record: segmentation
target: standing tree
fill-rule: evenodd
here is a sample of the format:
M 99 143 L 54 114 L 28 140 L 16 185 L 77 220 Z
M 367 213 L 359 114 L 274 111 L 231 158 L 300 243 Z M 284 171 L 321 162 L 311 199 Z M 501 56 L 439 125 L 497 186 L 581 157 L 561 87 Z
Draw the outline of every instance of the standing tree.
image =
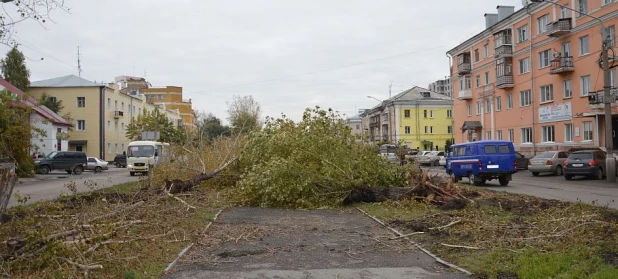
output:
M 197 132 L 199 137 L 207 140 L 211 142 L 215 139 L 222 136 L 229 136 L 230 132 L 230 128 L 227 126 L 221 124 L 221 120 L 211 113 L 206 114 L 201 114 L 198 119 L 197 128 Z
M 142 113 L 137 116 L 126 128 L 127 130 L 126 135 L 129 140 L 142 140 L 142 133 L 145 132 L 158 130 L 160 137 L 159 141 L 174 143 L 183 143 L 187 138 L 187 130 L 183 127 L 174 127 L 173 123 L 167 118 L 165 114 L 157 110 L 150 112 L 148 112 L 144 109 Z
M 5 59 L 0 60 L 0 68 L 2 72 L 2 75 L 5 80 L 24 92 L 27 92 L 30 83 L 29 79 L 30 73 L 25 64 L 25 58 L 22 52 L 17 49 L 17 46 L 14 46 L 7 54 Z
M 233 134 L 246 133 L 261 128 L 261 109 L 259 104 L 254 100 L 252 96 L 234 96 L 232 102 L 227 104 L 229 105 L 228 112 L 229 114 L 228 119 L 230 123 Z
M 38 101 L 40 106 L 41 105 L 42 105 L 48 108 L 57 114 L 59 114 L 64 108 L 62 101 L 50 96 L 45 93 L 43 93 Z

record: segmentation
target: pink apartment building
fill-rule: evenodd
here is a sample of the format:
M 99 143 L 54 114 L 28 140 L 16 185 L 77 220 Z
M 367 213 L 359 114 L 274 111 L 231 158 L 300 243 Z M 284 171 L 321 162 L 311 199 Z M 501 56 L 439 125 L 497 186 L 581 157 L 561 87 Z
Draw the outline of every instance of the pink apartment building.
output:
M 497 6 L 497 13 L 485 14 L 486 29 L 446 53 L 452 57 L 451 75 L 453 79 L 455 142 L 491 139 L 512 140 L 519 151 L 531 155 L 539 151 L 565 149 L 582 146 L 605 146 L 605 119 L 603 102 L 589 101 L 589 95 L 594 96 L 596 92 L 603 92 L 603 71 L 599 65 L 602 47 L 601 28 L 599 21 L 589 16 L 597 17 L 602 20 L 611 40 L 610 66 L 618 66 L 618 57 L 615 63 L 612 57 L 618 53 L 615 43 L 615 27 L 618 23 L 618 3 L 614 0 L 558 0 L 560 1 L 535 3 L 517 11 L 511 6 Z M 618 146 L 617 128 L 618 110 L 612 105 L 613 138 L 614 146 Z M 616 68 L 611 68 L 612 95 L 616 95 Z

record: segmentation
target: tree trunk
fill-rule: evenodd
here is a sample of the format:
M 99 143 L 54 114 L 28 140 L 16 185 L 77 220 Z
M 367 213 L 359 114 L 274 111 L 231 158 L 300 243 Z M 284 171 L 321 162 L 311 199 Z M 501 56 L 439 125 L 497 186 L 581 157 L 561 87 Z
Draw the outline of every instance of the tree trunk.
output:
M 5 211 L 7 207 L 13 191 L 14 186 L 17 180 L 17 176 L 15 172 L 15 165 L 12 163 L 0 163 L 0 216 L 3 216 Z

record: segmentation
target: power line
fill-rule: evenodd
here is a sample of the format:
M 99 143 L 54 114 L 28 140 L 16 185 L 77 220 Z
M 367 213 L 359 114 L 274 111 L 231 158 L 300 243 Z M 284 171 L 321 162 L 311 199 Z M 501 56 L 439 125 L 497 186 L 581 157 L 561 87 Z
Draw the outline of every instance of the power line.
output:
M 386 60 L 401 57 L 419 53 L 424 52 L 430 51 L 438 49 L 445 47 L 446 46 L 440 46 L 438 47 L 405 53 L 371 60 L 366 61 L 347 65 L 338 67 L 320 70 L 294 75 L 252 82 L 234 85 L 217 88 L 209 90 L 193 92 L 186 93 L 189 94 L 200 94 L 219 91 L 232 88 L 241 87 L 258 84 L 289 79 L 303 76 L 332 71 L 347 68 L 354 67 L 378 61 Z

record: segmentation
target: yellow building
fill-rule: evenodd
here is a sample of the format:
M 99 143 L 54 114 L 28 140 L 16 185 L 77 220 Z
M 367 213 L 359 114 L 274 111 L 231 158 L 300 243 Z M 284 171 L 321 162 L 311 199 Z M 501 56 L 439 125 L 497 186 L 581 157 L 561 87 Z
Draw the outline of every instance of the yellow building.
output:
M 369 127 L 369 139 L 374 142 L 397 143 L 405 144 L 410 148 L 417 148 L 421 150 L 444 150 L 447 140 L 452 139 L 453 132 L 452 101 L 450 97 L 419 87 L 414 87 L 381 102 L 380 104 L 371 109 L 367 110 L 361 115 Z
M 73 75 L 32 82 L 28 92 L 33 97 L 39 100 L 43 93 L 62 102 L 64 108 L 59 114 L 64 115 L 69 112 L 74 124 L 73 131 L 69 132 L 68 151 L 85 151 L 87 156 L 98 157 L 107 161 L 113 161 L 115 155 L 123 152 L 130 142 L 126 136 L 126 128 L 133 118 L 141 114 L 143 110 L 154 111 L 155 106 L 147 102 L 145 95 L 135 94 L 124 94 L 116 83 L 100 84 L 89 81 Z M 178 123 L 180 116 L 178 111 L 167 111 L 166 114 L 171 121 Z
M 183 99 L 182 91 L 182 87 L 172 86 L 166 86 L 164 87 L 150 87 L 141 89 L 141 93 L 145 95 L 148 101 L 157 105 L 163 105 L 166 110 L 179 110 L 182 120 L 183 125 L 192 130 L 196 128 L 196 118 L 194 110 L 192 108 L 192 103 L 191 99 Z

